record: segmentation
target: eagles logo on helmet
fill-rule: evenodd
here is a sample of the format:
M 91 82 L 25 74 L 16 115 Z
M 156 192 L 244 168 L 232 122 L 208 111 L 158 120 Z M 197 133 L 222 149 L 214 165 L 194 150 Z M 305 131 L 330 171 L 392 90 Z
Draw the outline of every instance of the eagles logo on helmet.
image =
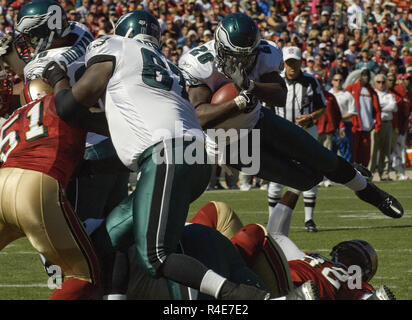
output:
M 66 13 L 59 3 L 53 0 L 34 0 L 23 5 L 19 12 L 17 19 L 16 28 L 17 36 L 14 43 L 20 48 L 20 55 L 26 55 L 22 57 L 27 59 L 28 49 L 32 47 L 35 55 L 39 52 L 49 49 L 54 40 L 57 38 L 66 36 L 70 31 L 70 25 L 67 19 Z
M 224 18 L 218 26 L 215 32 L 215 40 L 216 62 L 218 70 L 230 78 L 234 68 L 241 64 L 241 68 L 246 70 L 248 74 L 252 69 L 258 53 L 258 48 L 261 39 L 259 30 L 254 20 L 245 14 L 237 13 L 233 13 Z

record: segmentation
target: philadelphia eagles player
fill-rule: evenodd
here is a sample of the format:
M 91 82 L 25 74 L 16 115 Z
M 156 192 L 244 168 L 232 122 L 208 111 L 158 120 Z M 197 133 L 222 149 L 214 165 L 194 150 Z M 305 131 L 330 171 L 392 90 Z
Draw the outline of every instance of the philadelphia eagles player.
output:
M 319 183 L 324 175 L 332 181 L 343 184 L 355 191 L 359 198 L 373 205 L 385 214 L 393 218 L 400 218 L 403 214 L 403 209 L 400 203 L 393 197 L 366 180 L 353 166 L 340 157 L 323 147 L 304 130 L 276 115 L 268 108 L 262 108 L 258 100 L 271 107 L 284 107 L 286 98 L 284 80 L 280 79 L 279 73 L 283 68 L 282 52 L 275 43 L 260 39 L 260 32 L 254 20 L 242 13 L 234 13 L 225 17 L 220 23 L 215 32 L 214 39 L 185 53 L 179 61 L 179 65 L 188 77 L 189 87 L 188 93 L 203 128 L 242 129 L 249 129 L 250 135 L 240 139 L 240 144 L 245 143 L 253 151 L 252 138 L 253 129 L 260 129 L 260 157 L 255 159 L 258 163 L 260 169 L 257 175 L 263 179 L 286 185 L 299 190 L 308 190 Z M 212 105 L 211 100 L 214 93 L 223 85 L 232 81 L 238 89 L 238 96 L 224 103 Z M 244 166 L 238 161 L 234 161 L 230 150 L 239 150 L 230 146 L 226 150 L 226 163 L 240 170 Z M 312 114 L 303 114 L 302 127 L 313 121 Z
M 58 62 L 50 62 L 42 75 L 50 81 L 54 89 L 56 103 L 64 109 L 62 116 L 70 118 L 76 108 L 93 106 L 100 97 L 104 97 L 106 115 L 110 132 L 116 151 L 124 165 L 134 171 L 141 170 L 135 191 L 110 213 L 104 225 L 94 233 L 96 249 L 101 256 L 109 257 L 113 247 L 126 251 L 132 244 L 136 245 L 138 262 L 143 269 L 155 277 L 161 276 L 221 299 L 267 299 L 267 292 L 251 286 L 234 284 L 191 257 L 174 252 L 184 227 L 190 203 L 200 196 L 208 184 L 210 173 L 210 166 L 205 158 L 203 134 L 194 109 L 186 97 L 184 78 L 179 69 L 165 58 L 160 49 L 160 27 L 156 17 L 144 11 L 134 11 L 125 15 L 119 20 L 115 30 L 116 35 L 99 38 L 90 44 L 86 53 L 87 71 L 70 89 L 66 74 Z M 187 152 L 201 160 L 189 164 Z M 101 264 L 103 268 L 108 266 L 107 261 Z

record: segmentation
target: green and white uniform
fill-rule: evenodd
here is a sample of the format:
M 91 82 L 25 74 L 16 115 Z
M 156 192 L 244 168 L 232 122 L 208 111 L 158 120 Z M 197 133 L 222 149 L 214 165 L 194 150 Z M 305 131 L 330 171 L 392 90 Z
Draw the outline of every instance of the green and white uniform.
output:
M 138 258 L 141 266 L 155 275 L 169 253 L 174 252 L 183 229 L 190 203 L 196 199 L 206 188 L 210 173 L 210 166 L 206 164 L 203 133 L 194 109 L 186 97 L 185 82 L 180 70 L 165 58 L 163 54 L 154 46 L 149 43 L 114 35 L 100 38 L 89 45 L 86 55 L 87 68 L 98 62 L 113 61 L 113 73 L 106 88 L 105 107 L 110 133 L 118 156 L 125 166 L 134 171 L 140 170 L 140 176 L 135 191 L 109 214 L 106 223 L 106 227 L 115 248 L 127 250 L 131 244 L 136 243 Z M 199 153 L 200 159 L 199 163 L 189 164 L 183 159 L 177 161 L 178 155 L 183 155 L 195 142 L 198 147 L 192 150 L 192 154 Z

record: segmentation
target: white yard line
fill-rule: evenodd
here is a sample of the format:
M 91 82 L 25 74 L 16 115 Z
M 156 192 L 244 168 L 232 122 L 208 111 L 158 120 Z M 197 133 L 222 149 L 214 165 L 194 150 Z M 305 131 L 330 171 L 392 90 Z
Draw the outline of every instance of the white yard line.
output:
M 36 283 L 32 284 L 0 284 L 0 288 L 2 287 L 6 288 L 10 288 L 15 287 L 15 288 L 22 287 L 48 287 L 48 285 L 43 283 Z

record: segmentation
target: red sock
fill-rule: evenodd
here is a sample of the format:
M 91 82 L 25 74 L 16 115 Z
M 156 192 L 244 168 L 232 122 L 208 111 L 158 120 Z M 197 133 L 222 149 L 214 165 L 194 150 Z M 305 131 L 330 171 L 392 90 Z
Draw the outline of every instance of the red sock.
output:
M 62 283 L 61 288 L 54 291 L 49 298 L 49 300 L 87 300 L 91 299 L 96 289 L 95 285 L 86 281 L 74 278 L 69 278 Z
M 241 255 L 244 259 L 247 265 L 250 267 L 254 265 L 256 256 L 260 251 L 263 245 L 265 238 L 265 234 L 262 228 L 255 224 L 249 224 L 240 229 L 231 239 L 232 244 L 238 249 Z

